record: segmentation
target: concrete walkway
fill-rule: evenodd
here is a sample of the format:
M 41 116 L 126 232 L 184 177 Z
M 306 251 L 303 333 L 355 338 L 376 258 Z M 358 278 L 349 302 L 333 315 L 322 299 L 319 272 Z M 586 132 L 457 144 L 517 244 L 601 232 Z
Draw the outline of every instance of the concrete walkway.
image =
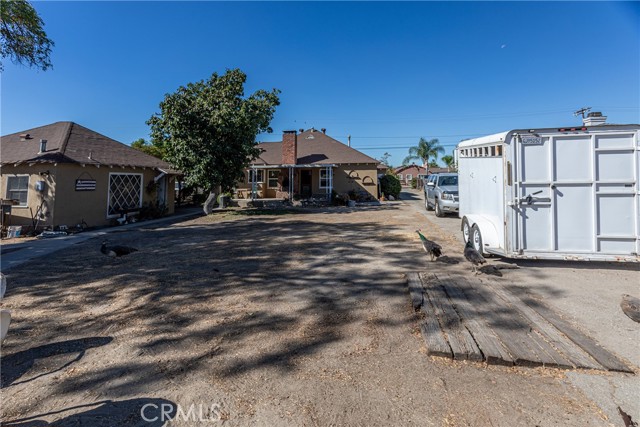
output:
M 177 213 L 160 219 L 138 222 L 121 226 L 103 228 L 85 232 L 58 237 L 31 240 L 24 242 L 2 245 L 0 259 L 0 271 L 5 273 L 12 268 L 25 263 L 33 261 L 39 258 L 78 243 L 114 232 L 120 232 L 123 230 L 145 228 L 180 221 L 199 216 L 204 215 L 201 207 L 190 207 L 188 208 L 178 209 Z

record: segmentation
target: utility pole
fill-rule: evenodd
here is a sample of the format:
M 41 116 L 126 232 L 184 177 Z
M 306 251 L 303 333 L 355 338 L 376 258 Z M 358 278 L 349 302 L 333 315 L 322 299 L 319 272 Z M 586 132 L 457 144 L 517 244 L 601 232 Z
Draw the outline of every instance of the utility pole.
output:
M 583 119 L 585 118 L 585 114 L 589 112 L 591 109 L 591 107 L 584 107 L 574 112 L 574 116 L 576 117 L 579 115 L 581 115 Z

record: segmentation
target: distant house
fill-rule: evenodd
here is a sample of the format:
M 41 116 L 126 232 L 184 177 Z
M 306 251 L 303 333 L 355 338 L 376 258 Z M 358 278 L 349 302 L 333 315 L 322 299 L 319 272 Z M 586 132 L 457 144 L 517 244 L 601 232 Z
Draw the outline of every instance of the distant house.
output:
M 378 199 L 378 173 L 377 168 L 380 162 L 327 135 L 325 128 L 320 131 L 312 128 L 299 133 L 295 131 L 284 131 L 282 141 L 261 143 L 257 146 L 263 150 L 259 158 L 255 159 L 247 170 L 243 181 L 237 184 L 236 196 L 242 198 L 267 198 L 290 199 L 295 197 L 306 198 L 330 198 L 332 193 L 342 194 L 351 192 L 363 199 Z
M 418 181 L 418 187 L 422 186 L 420 184 L 424 179 L 427 175 L 427 171 L 424 167 L 413 164 L 409 164 L 411 165 L 401 166 L 395 169 L 394 172 L 396 176 L 399 180 L 402 186 L 411 186 L 413 180 L 415 177 Z
M 177 172 L 169 164 L 73 122 L 58 122 L 51 124 L 0 137 L 0 189 L 3 207 L 3 225 L 10 219 L 11 225 L 30 225 L 37 219 L 39 226 L 74 226 L 84 220 L 89 227 L 107 225 L 124 215 L 134 215 L 146 204 L 164 206 L 169 214 L 174 212 L 174 183 Z
M 444 173 L 449 172 L 449 168 L 431 167 L 427 168 L 414 164 L 403 166 L 394 169 L 394 173 L 400 181 L 401 185 L 406 186 L 411 186 L 413 178 L 417 178 L 417 183 L 416 181 L 417 188 L 422 188 L 424 183 L 424 179 L 429 175 L 436 173 Z

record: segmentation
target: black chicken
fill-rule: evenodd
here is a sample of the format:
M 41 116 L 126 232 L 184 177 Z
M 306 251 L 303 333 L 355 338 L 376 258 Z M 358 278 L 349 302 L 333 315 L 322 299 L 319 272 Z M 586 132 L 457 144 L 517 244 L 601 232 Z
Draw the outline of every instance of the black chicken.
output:
M 421 240 L 424 249 L 430 257 L 431 261 L 433 261 L 442 255 L 442 249 L 440 245 L 434 242 L 427 239 L 421 234 L 420 230 L 416 230 Z
M 114 258 L 119 257 L 130 254 L 134 252 L 138 251 L 138 249 L 132 247 L 120 245 L 111 246 L 107 246 L 107 242 L 106 241 L 101 244 L 101 252 L 106 255 Z
M 475 249 L 470 239 L 465 245 L 464 254 L 465 258 L 473 265 L 473 271 L 478 274 L 477 266 L 486 263 L 486 261 L 479 251 Z

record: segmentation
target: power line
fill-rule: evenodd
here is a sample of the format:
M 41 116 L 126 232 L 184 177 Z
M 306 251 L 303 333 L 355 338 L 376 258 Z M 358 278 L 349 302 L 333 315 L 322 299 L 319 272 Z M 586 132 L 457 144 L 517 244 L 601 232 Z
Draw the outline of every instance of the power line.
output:
M 356 138 L 365 139 L 412 139 L 427 138 L 423 135 L 419 136 L 363 136 L 351 135 L 352 139 Z M 473 133 L 471 134 L 462 134 L 440 135 L 435 135 L 428 136 L 431 138 L 458 137 L 464 137 L 475 136 L 479 133 Z M 337 136 L 334 138 L 347 138 L 347 136 Z
M 352 148 L 359 150 L 380 150 L 401 149 L 408 149 L 414 147 L 412 146 L 396 146 L 374 147 L 356 147 L 352 146 Z M 452 143 L 450 144 L 440 144 L 441 146 L 446 147 L 454 147 L 458 145 L 457 143 Z
M 457 120 L 489 119 L 492 118 L 499 119 L 503 118 L 520 117 L 542 115 L 565 113 L 574 114 L 575 108 L 568 108 L 566 109 L 524 112 L 506 113 L 473 114 L 467 115 L 435 116 L 425 117 L 402 117 L 375 119 L 376 118 L 353 118 L 347 119 L 343 118 L 305 119 L 296 120 L 294 121 L 302 123 L 313 122 L 342 122 L 346 123 L 353 122 L 371 122 L 380 123 L 434 121 Z M 607 112 L 612 111 L 637 111 L 638 107 L 613 107 L 597 106 L 596 108 Z

